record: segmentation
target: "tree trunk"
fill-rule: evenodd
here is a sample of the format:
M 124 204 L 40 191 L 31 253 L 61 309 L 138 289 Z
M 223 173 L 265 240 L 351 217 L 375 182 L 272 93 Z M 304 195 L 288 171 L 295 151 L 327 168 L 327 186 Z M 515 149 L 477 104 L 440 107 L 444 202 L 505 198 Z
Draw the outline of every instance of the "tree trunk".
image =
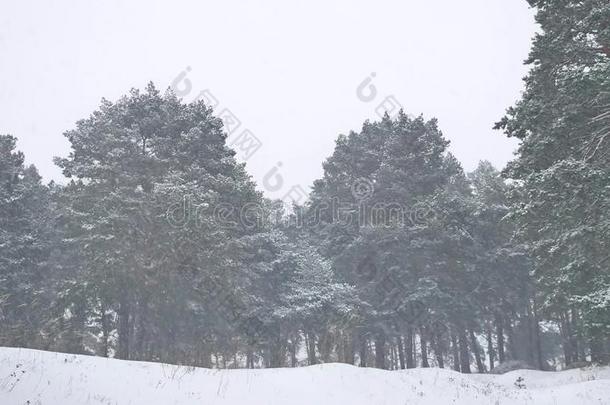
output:
M 412 329 L 408 327 L 407 332 L 405 344 L 406 362 L 406 366 L 408 369 L 415 368 L 415 363 L 413 353 L 413 336 Z
M 534 339 L 535 356 L 535 360 L 537 365 L 540 370 L 544 370 L 545 367 L 542 356 L 542 352 L 540 332 L 539 322 L 537 308 L 537 304 L 535 296 L 532 301 L 532 323 Z
M 495 322 L 497 339 L 497 346 L 499 363 L 503 363 L 505 361 L 504 340 L 504 335 L 503 320 L 501 315 L 496 314 L 495 318 Z
M 478 371 L 480 373 L 485 373 L 486 370 L 481 357 L 477 340 L 473 330 L 471 329 L 470 328 L 469 334 L 473 353 L 474 353 Z
M 514 331 L 513 329 L 512 322 L 509 318 L 505 318 L 505 328 L 507 336 L 507 350 L 508 358 L 513 360 L 517 359 L 517 355 L 516 351 Z
M 494 352 L 492 336 L 492 330 L 490 326 L 487 330 L 487 349 L 489 358 L 490 370 L 493 370 L 494 366 Z
M 271 348 L 270 353 L 271 357 L 270 359 L 272 368 L 279 368 L 285 366 L 285 350 L 284 352 L 285 346 L 281 343 L 276 341 L 274 345 Z
M 350 335 L 346 334 L 344 338 L 344 359 L 345 363 L 349 364 L 354 365 L 355 361 L 355 357 L 354 338 L 353 334 Z
M 387 368 L 386 363 L 386 354 L 385 347 L 386 339 L 384 333 L 379 333 L 375 340 L 375 364 L 376 368 L 385 369 Z
M 460 369 L 462 373 L 471 373 L 469 353 L 467 339 L 466 334 L 464 329 L 460 328 L 458 338 L 459 336 L 459 341 L 460 363 Z
M 536 362 L 535 347 L 536 346 L 535 337 L 533 315 L 531 308 L 531 303 L 529 300 L 526 307 L 527 314 L 526 321 L 527 321 L 526 326 L 527 338 L 527 342 L 525 342 L 526 355 L 528 364 L 534 365 L 538 363 Z
M 132 358 L 136 358 L 140 360 L 147 360 L 144 354 L 144 343 L 147 337 L 147 311 L 148 305 L 146 299 L 143 298 L 138 304 L 137 327 L 135 337 L 135 346 L 132 352 Z
M 423 368 L 428 368 L 429 366 L 428 358 L 427 343 L 425 335 L 424 327 L 420 327 L 420 343 L 421 359 L 421 363 Z
M 573 329 L 573 342 L 574 351 L 579 361 L 583 362 L 586 361 L 585 345 L 585 341 L 582 332 L 580 313 L 576 310 L 572 308 L 571 313 Z
M 404 369 L 406 368 L 405 363 L 404 349 L 403 345 L 402 338 L 403 337 L 399 336 L 397 338 L 398 351 L 398 355 L 399 359 L 400 369 Z
M 460 361 L 460 354 L 457 342 L 457 339 L 454 333 L 452 332 L 450 337 L 451 341 L 452 352 L 453 358 L 453 368 L 454 370 L 459 372 L 461 370 Z
M 83 337 L 85 333 L 86 316 L 84 307 L 75 305 L 75 306 L 71 308 L 72 314 L 69 320 L 69 329 L 66 340 L 66 348 L 69 353 L 83 354 L 85 351 Z M 17 345 L 22 345 L 26 342 L 19 340 Z
M 102 329 L 101 348 L 101 356 L 105 357 L 109 357 L 109 344 L 110 326 L 110 322 L 108 318 L 106 306 L 102 302 L 101 309 L 101 315 L 100 320 Z
M 438 366 L 438 367 L 443 368 L 444 368 L 443 350 L 442 351 L 441 340 L 441 336 L 433 331 L 430 336 L 431 342 L 431 346 L 433 347 Z
M 570 339 L 571 333 L 571 329 L 569 325 L 569 320 L 567 319 L 566 312 L 559 315 L 560 321 L 560 333 L 562 337 L 562 348 L 563 346 L 565 364 L 566 366 L 570 364 L 576 360 L 572 355 L 572 348 Z
M 293 368 L 297 366 L 297 356 L 296 358 L 297 345 L 296 340 L 293 340 L 290 345 L 290 353 L 291 367 L 293 367 Z
M 253 352 L 251 348 L 249 348 L 247 352 L 246 363 L 246 367 L 252 369 L 254 368 L 254 359 Z
M 309 365 L 314 365 L 318 363 L 317 361 L 316 354 L 315 335 L 314 335 L 310 333 L 306 335 L 307 352 Z
M 206 346 L 202 346 L 199 350 L 199 363 L 201 367 L 206 368 L 211 368 L 211 354 L 209 350 Z
M 318 340 L 318 346 L 321 359 L 323 363 L 328 363 L 331 359 L 331 354 L 332 350 L 333 338 L 329 332 L 323 332 Z
M 130 337 L 130 325 L 129 318 L 130 314 L 128 301 L 126 298 L 122 298 L 121 303 L 120 301 L 118 316 L 119 316 L 118 335 L 118 345 L 117 358 L 122 359 L 129 359 L 130 349 L 129 345 Z
M 362 367 L 366 367 L 367 361 L 367 340 L 364 334 L 360 334 L 359 339 L 359 366 Z

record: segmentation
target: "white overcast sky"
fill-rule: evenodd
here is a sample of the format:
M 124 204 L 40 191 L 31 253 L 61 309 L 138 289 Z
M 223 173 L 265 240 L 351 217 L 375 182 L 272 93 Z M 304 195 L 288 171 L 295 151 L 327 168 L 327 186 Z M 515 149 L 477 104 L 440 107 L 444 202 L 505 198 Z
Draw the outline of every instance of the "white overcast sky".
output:
M 67 156 L 70 147 L 62 133 L 97 108 L 102 97 L 115 100 L 133 87 L 143 88 L 149 80 L 164 90 L 186 67 L 193 91 L 184 98 L 188 101 L 207 88 L 220 102 L 217 112 L 228 107 L 264 145 L 247 162 L 247 168 L 264 190 L 262 179 L 278 162 L 282 185 L 268 196 L 280 197 L 296 184 L 308 190 L 313 180 L 321 176 L 323 160 L 331 154 L 338 134 L 360 129 L 363 120 L 376 118 L 375 108 L 385 97 L 393 94 L 408 113 L 438 118 L 442 130 L 451 143 L 450 149 L 469 171 L 483 158 L 501 167 L 511 158 L 516 143 L 490 128 L 519 96 L 526 69 L 522 63 L 527 56 L 536 26 L 526 0 L 289 1 L 281 0 L 247 1 L 18 1 L 0 0 L 0 132 L 15 135 L 28 163 L 34 163 L 46 179 L 64 181 L 60 171 L 52 164 L 52 156 Z M 377 96 L 371 103 L 358 99 L 355 88 L 372 73 Z

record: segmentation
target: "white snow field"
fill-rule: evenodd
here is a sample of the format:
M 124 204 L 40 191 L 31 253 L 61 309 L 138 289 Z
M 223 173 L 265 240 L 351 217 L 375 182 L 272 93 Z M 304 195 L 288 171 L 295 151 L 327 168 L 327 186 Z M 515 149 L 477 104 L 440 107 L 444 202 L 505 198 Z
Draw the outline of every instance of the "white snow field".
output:
M 119 360 L 15 348 L 0 348 L 0 405 L 39 405 L 130 404 L 163 405 L 201 404 L 206 405 L 306 405 L 409 405 L 413 404 L 438 405 L 461 404 L 467 405 L 490 404 L 575 405 L 610 404 L 610 368 L 592 368 L 555 372 L 543 372 L 526 370 L 514 371 L 504 375 L 465 375 L 445 369 L 418 369 L 395 371 L 386 371 L 339 364 L 327 364 L 291 369 L 237 370 L 215 370 L 151 363 Z M 526 388 L 519 389 L 514 383 L 520 376 Z

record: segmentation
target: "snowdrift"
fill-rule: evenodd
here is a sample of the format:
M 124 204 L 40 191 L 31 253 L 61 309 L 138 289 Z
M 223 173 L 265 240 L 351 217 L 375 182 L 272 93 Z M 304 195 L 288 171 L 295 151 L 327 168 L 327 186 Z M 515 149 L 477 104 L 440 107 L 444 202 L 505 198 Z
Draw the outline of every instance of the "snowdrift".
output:
M 294 369 L 236 370 L 216 370 L 152 363 L 127 361 L 14 348 L 0 348 L 0 405 L 57 405 L 116 404 L 174 405 L 193 404 L 218 405 L 395 405 L 419 404 L 432 405 L 463 404 L 468 405 L 488 404 L 497 405 L 523 404 L 542 405 L 603 405 L 610 404 L 610 368 L 577 369 L 560 372 L 543 372 L 527 370 L 514 371 L 503 375 L 465 375 L 445 369 L 419 369 L 396 371 L 366 369 L 340 364 L 327 364 Z M 514 384 L 519 377 L 522 388 Z

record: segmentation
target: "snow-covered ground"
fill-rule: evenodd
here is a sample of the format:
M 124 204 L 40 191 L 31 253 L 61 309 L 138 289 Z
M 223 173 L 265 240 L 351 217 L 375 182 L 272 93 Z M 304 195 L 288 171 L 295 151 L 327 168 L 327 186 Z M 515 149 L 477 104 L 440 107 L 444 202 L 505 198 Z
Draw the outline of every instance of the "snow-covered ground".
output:
M 560 372 L 516 371 L 503 375 L 463 375 L 446 369 L 418 369 L 398 371 L 386 371 L 339 364 L 329 364 L 293 369 L 239 370 L 213 370 L 152 363 L 127 361 L 14 348 L 0 348 L 0 405 L 38 404 L 45 405 L 123 404 L 170 405 L 174 404 L 233 405 L 285 404 L 290 405 L 409 405 L 414 404 L 437 405 L 460 404 L 468 405 L 489 404 L 575 405 L 610 404 L 610 368 L 578 369 Z M 520 376 L 525 387 L 520 389 L 514 384 Z

